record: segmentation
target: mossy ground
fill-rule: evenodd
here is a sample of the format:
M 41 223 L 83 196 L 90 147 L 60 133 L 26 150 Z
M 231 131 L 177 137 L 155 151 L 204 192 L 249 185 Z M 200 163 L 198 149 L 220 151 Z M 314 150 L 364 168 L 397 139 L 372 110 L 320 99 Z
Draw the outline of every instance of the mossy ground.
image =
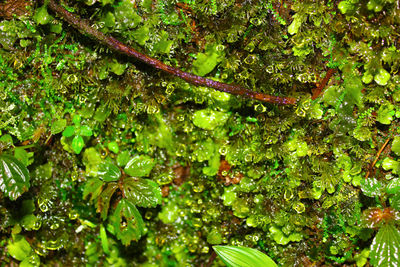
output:
M 215 244 L 237 245 L 257 248 L 284 266 L 337 265 L 341 264 L 378 265 L 377 259 L 384 258 L 384 266 L 395 266 L 394 248 L 382 251 L 377 244 L 398 242 L 398 213 L 400 201 L 400 117 L 399 40 L 400 10 L 397 2 L 389 0 L 301 1 L 149 1 L 107 0 L 63 1 L 70 11 L 92 22 L 94 26 L 145 53 L 175 67 L 224 82 L 239 84 L 252 90 L 274 95 L 295 97 L 299 100 L 294 106 L 280 106 L 243 99 L 203 87 L 197 87 L 113 52 L 75 30 L 38 3 L 14 0 L 0 3 L 0 150 L 15 157 L 27 167 L 30 173 L 29 189 L 15 200 L 9 198 L 11 188 L 3 186 L 0 193 L 0 266 L 8 266 L 20 261 L 25 265 L 102 266 L 197 266 L 208 262 Z M 223 266 L 217 258 L 212 266 Z

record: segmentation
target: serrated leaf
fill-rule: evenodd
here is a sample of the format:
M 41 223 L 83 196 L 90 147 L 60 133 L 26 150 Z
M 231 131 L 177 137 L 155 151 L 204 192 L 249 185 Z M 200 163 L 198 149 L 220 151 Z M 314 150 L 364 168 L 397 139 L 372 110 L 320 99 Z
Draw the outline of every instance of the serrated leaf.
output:
M 227 266 L 234 267 L 252 267 L 256 266 L 269 267 L 277 267 L 277 265 L 271 258 L 259 251 L 255 249 L 245 247 L 227 246 L 213 246 L 213 248 L 218 255 L 223 261 Z
M 101 193 L 97 201 L 97 209 L 96 211 L 100 213 L 102 219 L 105 220 L 107 217 L 108 211 L 110 204 L 111 199 L 113 195 L 118 188 L 118 184 L 115 182 L 109 182 L 107 186 Z
M 0 156 L 0 190 L 12 200 L 16 200 L 20 195 L 28 190 L 30 185 L 30 175 L 28 170 L 24 164 L 14 157 L 10 155 L 4 154 Z
M 378 196 L 381 194 L 383 187 L 381 183 L 381 182 L 374 178 L 367 178 L 369 179 L 364 179 L 361 183 L 361 189 L 364 194 L 369 197 L 373 197 Z
M 392 266 L 394 267 L 400 265 L 400 255 L 399 251 L 400 245 L 400 234 L 398 229 L 391 223 L 386 224 L 382 225 L 375 237 L 371 245 L 370 262 L 373 266 L 377 266 L 381 267 Z
M 154 207 L 161 203 L 162 196 L 161 191 L 158 185 L 154 182 L 148 179 L 142 179 L 138 178 L 138 179 L 130 177 L 131 178 L 125 178 L 123 182 L 122 188 L 124 194 L 126 198 L 134 204 L 141 207 Z
M 121 174 L 120 170 L 118 167 L 111 163 L 102 163 L 99 168 L 98 173 L 98 177 L 104 181 L 109 182 L 113 181 L 117 181 L 120 178 Z
M 62 133 L 62 135 L 66 137 L 70 137 L 74 135 L 75 129 L 75 127 L 73 126 L 67 126 Z
M 139 240 L 144 233 L 144 223 L 141 215 L 137 209 L 135 205 L 128 200 L 122 199 L 118 204 L 113 214 L 110 218 L 110 222 L 114 229 L 114 233 L 119 240 L 125 245 L 129 245 L 131 241 Z
M 91 195 L 90 201 L 91 200 L 93 200 L 97 198 L 100 194 L 102 190 L 103 183 L 104 182 L 97 178 L 92 178 L 85 183 L 85 185 L 83 193 L 83 198 L 86 199 L 87 197 L 87 196 Z
M 154 159 L 150 158 L 149 156 L 143 155 L 135 155 L 134 157 L 130 159 L 130 160 L 125 167 L 124 170 L 127 174 L 131 176 L 138 177 L 148 176 L 155 164 Z
M 81 152 L 85 144 L 82 136 L 78 135 L 76 135 L 73 139 L 71 145 L 75 153 L 78 154 Z

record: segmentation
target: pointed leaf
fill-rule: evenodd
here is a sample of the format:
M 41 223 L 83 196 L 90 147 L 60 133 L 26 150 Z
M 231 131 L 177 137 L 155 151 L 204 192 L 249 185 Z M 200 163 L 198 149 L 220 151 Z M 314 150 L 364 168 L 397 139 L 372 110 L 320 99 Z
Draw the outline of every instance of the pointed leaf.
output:
M 154 160 L 148 156 L 144 155 L 135 155 L 127 164 L 124 169 L 127 174 L 131 176 L 138 177 L 148 176 L 155 164 Z
M 134 204 L 141 207 L 154 207 L 161 203 L 162 196 L 161 191 L 158 185 L 154 182 L 148 179 L 138 179 L 130 177 L 125 179 L 123 183 L 123 191 L 126 198 Z
M 21 261 L 27 257 L 28 257 L 31 252 L 32 248 L 31 249 L 30 245 L 22 235 L 16 235 L 14 238 L 13 242 L 8 241 L 10 242 L 9 243 L 7 247 L 9 254 L 14 258 L 20 261 Z
M 66 119 L 60 119 L 55 121 L 54 121 L 51 126 L 51 133 L 54 134 L 52 135 L 57 134 L 61 132 L 65 129 L 67 123 Z
M 0 156 L 0 190 L 6 194 L 11 200 L 16 200 L 20 195 L 28 190 L 30 185 L 30 177 L 29 172 L 25 165 L 13 156 L 4 154 Z
M 121 174 L 120 170 L 118 167 L 111 163 L 102 163 L 99 168 L 98 175 L 99 178 L 107 182 L 116 181 L 120 178 Z
M 118 204 L 113 214 L 110 218 L 110 222 L 114 229 L 114 233 L 119 240 L 125 245 L 129 245 L 131 241 L 139 240 L 144 233 L 144 223 L 141 215 L 133 203 L 125 199 L 122 199 Z
M 213 246 L 213 248 L 227 266 L 236 267 L 251 267 L 255 266 L 272 267 L 277 267 L 277 264 L 269 257 L 265 254 L 255 249 L 245 247 L 227 246 Z
M 370 263 L 374 266 L 386 267 L 387 266 L 392 266 L 394 267 L 400 265 L 400 255 L 399 251 L 400 245 L 400 233 L 398 229 L 391 223 L 387 223 L 382 226 L 379 230 L 374 239 L 371 246 Z

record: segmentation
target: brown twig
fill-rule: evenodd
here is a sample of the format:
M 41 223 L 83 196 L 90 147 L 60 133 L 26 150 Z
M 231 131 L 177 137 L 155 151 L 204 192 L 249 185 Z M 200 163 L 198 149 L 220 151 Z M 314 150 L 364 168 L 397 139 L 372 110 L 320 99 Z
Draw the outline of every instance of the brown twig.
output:
M 88 23 L 69 12 L 61 6 L 57 4 L 54 0 L 50 0 L 48 3 L 48 7 L 71 25 L 94 39 L 104 44 L 113 50 L 137 59 L 155 68 L 176 76 L 188 82 L 197 86 L 203 86 L 210 87 L 223 92 L 261 101 L 266 102 L 284 105 L 291 105 L 295 104 L 297 100 L 295 98 L 274 96 L 252 91 L 240 86 L 219 82 L 186 72 L 165 64 L 158 60 L 141 53 L 116 39 L 111 36 L 107 36 L 98 30 L 91 27 Z
M 382 152 L 389 142 L 391 138 L 389 138 L 391 137 L 387 138 L 385 142 L 380 149 L 377 154 L 375 158 L 375 159 L 372 164 L 371 164 L 369 169 L 371 169 L 372 169 L 378 160 Z M 368 170 L 366 174 L 365 179 L 367 179 L 369 177 L 370 171 L 371 170 Z
M 331 77 L 336 71 L 335 69 L 329 69 L 326 74 L 326 75 L 319 85 L 313 91 L 312 100 L 314 100 L 318 97 L 319 97 L 322 92 L 326 86 L 328 82 Z

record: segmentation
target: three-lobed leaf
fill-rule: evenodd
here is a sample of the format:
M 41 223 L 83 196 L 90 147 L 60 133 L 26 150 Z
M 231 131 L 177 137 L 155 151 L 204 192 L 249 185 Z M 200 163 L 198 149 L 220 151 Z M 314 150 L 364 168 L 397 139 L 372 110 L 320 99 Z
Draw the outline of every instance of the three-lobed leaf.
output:
M 255 249 L 250 248 L 246 247 L 230 246 L 213 246 L 213 248 L 218 255 L 228 267 L 252 267 L 256 266 L 269 267 L 277 267 L 277 264 L 269 257 L 263 253 Z
M 371 247 L 370 259 L 370 263 L 374 266 L 385 267 L 393 266 L 394 267 L 400 265 L 400 256 L 399 252 L 400 244 L 400 233 L 393 223 L 386 223 L 380 228 L 373 241 Z
M 28 170 L 24 164 L 16 158 L 10 155 L 2 154 L 0 157 L 0 190 L 6 194 L 11 200 L 16 200 L 21 194 L 25 192 L 29 189 L 30 183 L 30 175 Z

